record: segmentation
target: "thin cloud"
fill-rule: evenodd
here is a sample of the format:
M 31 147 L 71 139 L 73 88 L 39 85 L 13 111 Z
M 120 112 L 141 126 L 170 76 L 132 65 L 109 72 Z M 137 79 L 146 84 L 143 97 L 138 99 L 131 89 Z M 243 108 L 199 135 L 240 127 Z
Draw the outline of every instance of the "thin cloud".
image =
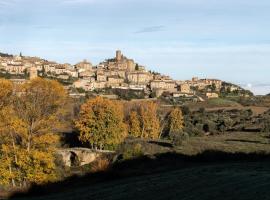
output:
M 99 1 L 95 0 L 64 0 L 63 3 L 66 4 L 85 4 L 88 3 L 86 4 L 91 3 L 95 3 Z
M 53 26 L 41 25 L 35 25 L 37 26 L 32 26 L 36 29 L 54 29 L 54 27 Z
M 157 32 L 162 31 L 164 30 L 165 26 L 159 25 L 161 26 L 154 26 L 146 27 L 135 32 L 136 34 L 145 33 Z
M 12 5 L 13 3 L 14 5 L 14 1 L 12 0 L 0 0 L 0 8 L 1 8 Z

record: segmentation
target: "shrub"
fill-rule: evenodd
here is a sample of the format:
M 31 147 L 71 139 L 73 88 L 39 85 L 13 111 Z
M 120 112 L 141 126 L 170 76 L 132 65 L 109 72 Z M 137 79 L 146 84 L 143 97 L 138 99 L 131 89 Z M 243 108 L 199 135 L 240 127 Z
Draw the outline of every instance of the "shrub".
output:
M 181 146 L 183 142 L 184 141 L 188 139 L 189 137 L 190 136 L 186 133 L 182 131 L 178 131 L 174 132 L 171 132 L 170 135 L 169 134 L 171 141 L 172 139 L 172 144 L 175 146 Z
M 266 133 L 270 133 L 270 120 L 265 120 L 267 121 L 263 122 L 263 126 L 262 131 Z
M 110 163 L 108 159 L 106 158 L 101 158 L 99 159 L 95 162 L 93 164 L 91 168 L 91 171 L 94 172 L 98 172 L 107 171 L 110 167 Z
M 189 115 L 191 112 L 188 106 L 183 106 L 182 109 L 183 114 L 185 115 Z
M 129 148 L 125 149 L 123 153 L 123 159 L 126 160 L 142 156 L 144 155 L 142 148 L 142 145 L 138 143 L 134 145 Z

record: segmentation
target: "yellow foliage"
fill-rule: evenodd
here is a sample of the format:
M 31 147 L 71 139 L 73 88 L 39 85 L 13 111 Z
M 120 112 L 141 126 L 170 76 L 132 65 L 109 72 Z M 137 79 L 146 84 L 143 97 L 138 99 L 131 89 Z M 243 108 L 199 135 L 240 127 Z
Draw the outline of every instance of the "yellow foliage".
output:
M 155 139 L 159 138 L 160 132 L 160 122 L 157 115 L 157 104 L 153 102 L 149 101 L 150 102 L 142 102 L 135 106 L 135 110 L 130 113 L 129 120 L 129 126 L 130 134 L 136 137 L 146 138 Z
M 169 125 L 169 132 L 177 132 L 182 130 L 184 126 L 184 121 L 181 109 L 177 108 L 175 108 L 170 112 L 169 117 L 169 121 L 168 119 Z
M 141 135 L 141 126 L 139 116 L 137 112 L 133 111 L 131 111 L 129 118 L 129 134 L 135 137 L 140 137 Z
M 126 136 L 126 126 L 123 121 L 124 120 L 122 104 L 116 101 L 109 100 L 101 97 L 97 97 L 89 100 L 84 104 L 82 105 L 80 110 L 79 119 L 75 123 L 76 128 L 80 131 L 80 135 L 79 139 L 83 142 L 87 143 L 93 148 L 97 148 L 102 149 L 105 147 L 113 147 L 117 145 L 123 141 Z
M 38 184 L 46 182 L 56 180 L 55 166 L 54 162 L 55 158 L 54 156 L 55 148 L 58 143 L 59 139 L 54 133 L 61 124 L 61 120 L 64 116 L 66 114 L 65 107 L 67 95 L 63 87 L 58 82 L 38 78 L 24 84 L 19 88 L 18 93 L 7 98 L 9 101 L 12 97 L 12 104 L 3 106 L 0 112 L 0 160 L 1 164 L 0 171 L 0 184 L 6 185 L 21 186 L 31 183 L 36 183 Z
M 8 80 L 4 79 L 0 79 L 0 108 L 1 108 L 7 104 L 8 104 L 10 100 L 10 96 L 12 95 L 13 90 L 13 86 L 12 82 L 11 82 Z

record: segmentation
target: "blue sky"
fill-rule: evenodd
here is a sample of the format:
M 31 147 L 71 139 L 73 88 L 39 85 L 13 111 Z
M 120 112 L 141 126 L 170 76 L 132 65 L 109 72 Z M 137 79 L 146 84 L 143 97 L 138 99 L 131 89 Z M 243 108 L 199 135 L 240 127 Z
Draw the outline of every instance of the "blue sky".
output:
M 115 49 L 121 49 L 125 55 L 135 60 L 149 69 L 170 75 L 175 79 L 189 79 L 193 76 L 217 78 L 247 86 L 257 94 L 270 93 L 270 0 L 264 0 L 141 0 L 0 0 L 0 51 L 10 53 L 17 54 L 21 51 L 24 55 L 39 56 L 43 58 L 60 62 L 68 62 L 73 64 L 85 58 L 96 64 L 106 58 L 113 57 Z

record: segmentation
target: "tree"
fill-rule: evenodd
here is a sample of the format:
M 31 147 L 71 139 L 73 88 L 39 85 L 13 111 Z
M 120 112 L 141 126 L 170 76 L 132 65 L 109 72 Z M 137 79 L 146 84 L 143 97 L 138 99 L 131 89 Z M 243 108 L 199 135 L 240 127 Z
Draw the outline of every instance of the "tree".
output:
M 141 105 L 139 111 L 140 117 L 141 115 L 142 132 L 141 137 L 145 138 L 158 139 L 160 134 L 160 123 L 157 114 L 157 104 L 153 102 L 146 102 L 142 104 Z
M 153 102 L 141 102 L 136 106 L 130 114 L 129 121 L 130 134 L 136 137 L 145 138 L 155 139 L 159 138 L 160 134 L 160 122 L 157 115 L 157 104 Z
M 51 133 L 57 130 L 62 127 L 63 123 L 62 119 L 66 112 L 65 106 L 67 101 L 67 95 L 65 90 L 62 85 L 55 81 L 38 78 L 24 84 L 21 89 L 21 93 L 20 97 L 15 100 L 15 110 L 17 114 L 20 118 L 24 122 L 26 126 L 27 136 L 27 147 L 28 153 L 31 149 L 32 143 L 36 136 L 46 133 Z
M 101 149 L 108 148 L 113 148 L 122 142 L 127 135 L 126 130 L 126 126 L 123 121 L 124 117 L 122 104 L 116 101 L 114 101 L 100 97 L 96 97 L 96 98 L 88 100 L 86 103 L 81 106 L 81 108 L 78 120 L 75 121 L 75 127 L 79 130 L 80 134 L 79 139 L 83 142 L 89 144 L 91 148 Z
M 12 82 L 11 82 L 8 80 L 4 79 L 0 79 L 0 108 L 1 108 L 7 104 L 9 103 L 11 95 L 12 95 L 13 91 L 13 86 Z
M 184 121 L 181 109 L 177 108 L 174 108 L 170 113 L 168 119 L 169 131 L 170 133 L 174 132 L 178 132 L 182 130 L 184 126 Z
M 211 87 L 210 87 L 212 92 L 216 91 L 217 89 L 217 87 L 215 83 L 212 83 Z
M 135 137 L 140 137 L 141 135 L 141 129 L 140 120 L 137 112 L 133 111 L 130 113 L 129 120 L 129 134 Z
M 54 153 L 59 139 L 55 133 L 62 127 L 62 120 L 66 113 L 65 108 L 67 97 L 67 95 L 64 89 L 58 82 L 38 78 L 22 85 L 18 90 L 18 95 L 13 95 L 11 104 L 6 106 L 1 109 L 0 114 L 0 160 L 1 164 L 0 171 L 0 184 L 19 186 L 24 186 L 33 183 L 39 184 L 55 180 L 57 176 L 55 170 L 56 170 Z

